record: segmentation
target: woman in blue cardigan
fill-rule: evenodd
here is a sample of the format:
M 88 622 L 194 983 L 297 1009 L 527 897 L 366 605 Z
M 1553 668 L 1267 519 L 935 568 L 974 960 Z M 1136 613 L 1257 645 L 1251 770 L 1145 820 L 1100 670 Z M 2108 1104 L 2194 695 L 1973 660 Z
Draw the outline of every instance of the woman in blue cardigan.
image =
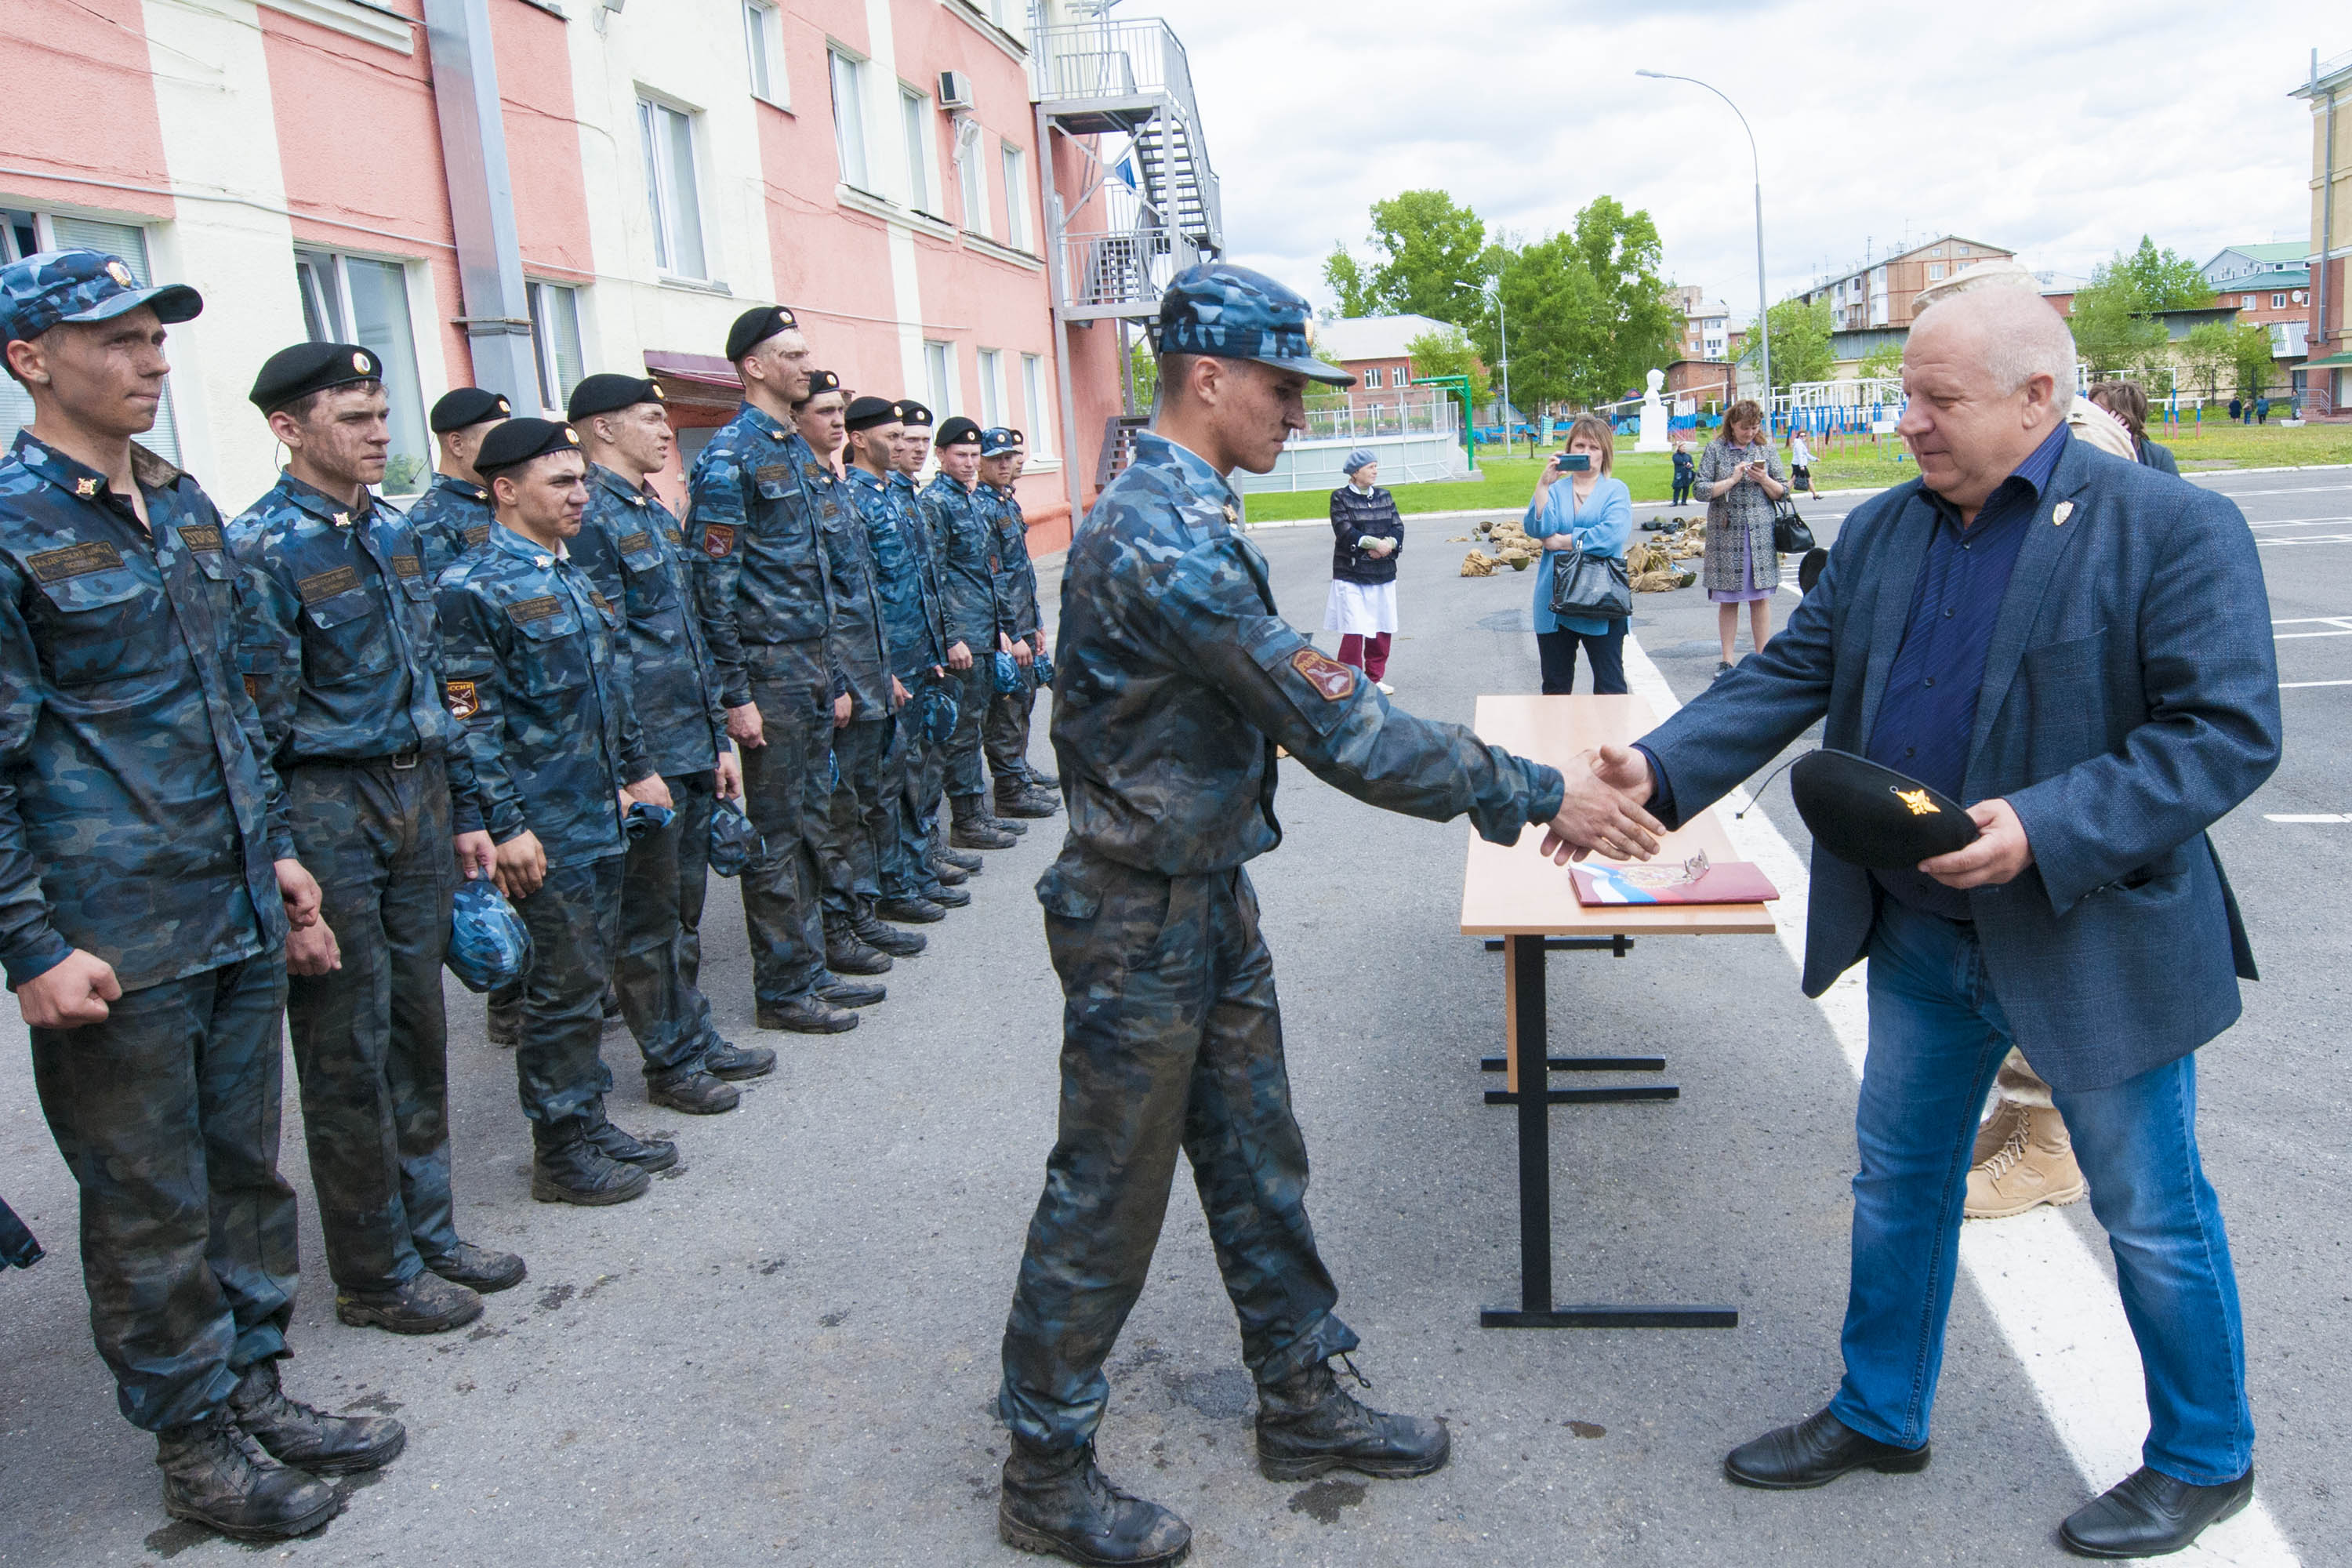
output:
M 1548 463 L 1522 521 L 1525 533 L 1540 542 L 1533 609 L 1544 695 L 1562 695 L 1573 692 L 1577 648 L 1581 646 L 1591 665 L 1596 694 L 1624 694 L 1627 690 L 1622 658 L 1627 621 L 1555 616 L 1550 608 L 1554 567 L 1560 552 L 1574 548 L 1598 556 L 1622 558 L 1633 531 L 1630 489 L 1612 476 L 1613 439 L 1608 422 L 1587 413 L 1577 417 L 1569 430 L 1568 454 L 1586 454 L 1591 466 L 1580 470 L 1562 470 L 1557 458 Z

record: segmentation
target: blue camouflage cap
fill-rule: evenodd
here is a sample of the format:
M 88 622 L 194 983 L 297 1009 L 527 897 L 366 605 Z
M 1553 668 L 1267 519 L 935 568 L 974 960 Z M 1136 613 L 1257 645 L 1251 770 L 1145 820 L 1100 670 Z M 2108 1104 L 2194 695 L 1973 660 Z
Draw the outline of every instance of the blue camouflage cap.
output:
M 181 283 L 142 288 L 130 266 L 120 258 L 93 250 L 42 251 L 0 268 L 0 348 L 9 342 L 33 340 L 61 322 L 89 323 L 107 321 L 146 304 L 163 323 L 177 323 L 195 318 L 204 306 L 197 290 Z
M 1020 431 L 1007 427 L 990 427 L 982 433 L 982 455 L 984 458 L 1025 451 L 1025 439 Z
M 1334 385 L 1354 385 L 1355 375 L 1314 355 L 1314 319 L 1308 302 L 1297 292 L 1257 271 L 1221 262 L 1193 266 L 1178 275 L 1163 296 L 1157 324 L 1156 349 L 1160 354 L 1182 353 L 1255 361 Z

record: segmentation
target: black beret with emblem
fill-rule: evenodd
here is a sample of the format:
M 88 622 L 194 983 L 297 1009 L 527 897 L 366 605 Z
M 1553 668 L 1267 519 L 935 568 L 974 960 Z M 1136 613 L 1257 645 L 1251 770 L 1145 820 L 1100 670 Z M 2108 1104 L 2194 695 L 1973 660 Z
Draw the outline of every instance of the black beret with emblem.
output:
M 806 393 L 795 405 L 796 409 L 821 395 L 840 391 L 843 385 L 838 375 L 828 370 L 818 369 L 809 372 L 809 384 Z
M 896 404 L 897 416 L 903 425 L 930 427 L 934 422 L 933 415 L 927 405 L 911 399 L 904 399 Z
M 551 453 L 579 452 L 579 438 L 570 426 L 534 417 L 515 417 L 499 425 L 485 436 L 473 463 L 477 472 L 487 478 L 495 471 L 502 470 Z
M 1979 830 L 1962 806 L 1929 785 L 1851 752 L 1820 748 L 1794 763 L 1790 776 L 1792 799 L 1817 845 L 1837 858 L 1865 869 L 1910 869 L 1925 860 L 1962 848 L 1978 838 Z
M 739 361 L 761 343 L 783 331 L 797 330 L 797 321 L 793 311 L 780 305 L 756 306 L 739 315 L 730 331 L 726 342 L 726 357 L 730 362 Z
M 566 405 L 567 418 L 575 423 L 593 416 L 614 412 L 646 403 L 663 403 L 665 399 L 660 384 L 650 377 L 636 377 L 611 373 L 602 373 L 585 377 L 575 386 Z
M 901 421 L 900 405 L 895 402 L 868 395 L 858 397 L 850 404 L 846 411 L 846 427 L 853 431 L 873 428 L 884 425 Z
M 305 342 L 278 351 L 263 363 L 249 394 L 250 400 L 265 415 L 277 411 L 313 393 L 356 383 L 382 380 L 382 363 L 373 353 L 360 345 L 331 342 Z
M 976 422 L 966 416 L 957 416 L 950 418 L 939 426 L 934 446 L 941 447 L 969 444 L 977 445 L 982 441 L 982 430 Z
M 427 416 L 430 428 L 436 435 L 511 416 L 511 408 L 505 396 L 479 387 L 467 386 L 453 389 L 435 403 Z

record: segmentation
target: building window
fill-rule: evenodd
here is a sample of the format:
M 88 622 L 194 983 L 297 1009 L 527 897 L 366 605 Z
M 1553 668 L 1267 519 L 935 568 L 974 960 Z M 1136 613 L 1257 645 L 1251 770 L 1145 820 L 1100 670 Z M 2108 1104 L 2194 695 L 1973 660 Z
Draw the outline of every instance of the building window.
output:
M 908 205 L 925 212 L 936 212 L 938 205 L 932 175 L 932 142 L 930 100 L 921 93 L 902 88 L 900 96 L 906 155 L 908 160 Z
M 1927 268 L 1927 276 L 1929 281 L 1941 280 L 1945 276 L 1945 266 L 1941 263 L 1929 263 Z
M 980 422 L 984 428 L 994 428 L 1005 425 L 1004 395 L 1005 392 L 1002 351 L 993 349 L 979 349 L 976 355 L 980 396 Z
M 294 259 L 308 341 L 352 342 L 371 350 L 380 359 L 388 406 L 391 443 L 383 489 L 389 495 L 416 494 L 429 479 L 432 465 L 408 307 L 406 268 L 402 262 L 298 248 Z
M 1956 255 L 1961 257 L 1968 257 L 1973 254 L 1969 245 L 1962 244 L 1956 247 Z
M 25 210 L 0 210 L 0 265 L 47 249 L 89 248 L 121 258 L 143 288 L 152 278 L 143 228 L 138 226 Z M 136 438 L 141 445 L 176 466 L 181 461 L 172 384 L 166 377 L 152 428 Z M 0 374 L 0 442 L 12 441 L 16 431 L 33 422 L 34 409 L 28 392 L 11 376 Z
M 1941 258 L 1945 253 L 1944 247 L 1939 245 L 1931 248 L 1928 252 L 1928 256 Z
M 638 114 L 658 270 L 681 278 L 701 280 L 709 278 L 699 210 L 693 116 L 664 104 L 640 99 Z
M 1381 367 L 1373 366 L 1366 369 L 1363 374 L 1363 384 L 1366 388 L 1371 390 L 1381 389 L 1383 384 L 1383 373 Z
M 988 207 L 980 147 L 981 136 L 976 121 L 965 120 L 958 123 L 957 164 L 964 229 L 984 236 L 988 234 Z
M 2242 309 L 2252 310 L 2256 308 L 2256 299 L 2254 295 L 2248 294 L 2242 297 Z
M 953 344 L 945 342 L 925 341 L 923 347 L 923 356 L 929 405 L 938 421 L 942 423 L 956 413 L 959 401 L 955 395 L 954 354 Z
M 533 279 L 526 283 L 541 405 L 553 417 L 560 418 L 572 390 L 584 375 L 576 289 Z
M 1013 247 L 1025 250 L 1030 248 L 1026 221 L 1026 204 L 1025 153 L 1023 148 L 1005 141 L 1002 145 L 1002 161 L 1008 223 L 1005 231 L 1005 242 Z
M 2288 298 L 2285 293 L 2273 293 L 2271 297 L 2271 308 L 2274 310 L 2284 309 L 2287 307 Z
M 1045 362 L 1041 354 L 1024 354 L 1021 359 L 1025 416 L 1029 422 L 1027 433 L 1029 448 L 1034 458 L 1045 459 L 1052 456 L 1053 406 L 1046 387 Z
M 836 144 L 842 182 L 862 190 L 870 189 L 863 103 L 863 63 L 835 50 L 830 51 L 830 70 Z
M 754 96 L 781 107 L 788 106 L 789 95 L 782 46 L 779 16 L 775 6 L 763 0 L 743 0 L 742 6 L 751 89 Z

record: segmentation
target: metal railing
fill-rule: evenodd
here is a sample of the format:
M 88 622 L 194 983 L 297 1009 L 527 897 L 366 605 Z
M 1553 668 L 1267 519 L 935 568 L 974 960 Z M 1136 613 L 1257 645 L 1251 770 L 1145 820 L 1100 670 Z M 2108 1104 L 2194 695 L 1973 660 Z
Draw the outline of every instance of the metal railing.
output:
M 1063 305 L 1072 311 L 1097 310 L 1108 314 L 1133 313 L 1116 307 L 1148 307 L 1154 311 L 1174 274 L 1196 263 L 1201 255 L 1188 236 L 1170 226 L 1140 225 L 1131 229 L 1110 233 L 1069 234 L 1063 237 L 1068 295 Z
M 1292 443 L 1381 437 L 1439 435 L 1458 438 L 1458 401 L 1440 390 L 1411 390 L 1400 395 L 1359 399 L 1345 394 L 1314 395 L 1306 399 L 1307 429 L 1291 437 Z
M 1194 118 L 1194 99 L 1188 58 L 1180 40 L 1163 21 L 1151 20 L 1125 23 L 1088 23 L 1036 28 L 1032 50 L 1039 98 L 1049 102 L 1097 99 L 1127 99 L 1164 93 L 1181 103 L 1188 119 Z

